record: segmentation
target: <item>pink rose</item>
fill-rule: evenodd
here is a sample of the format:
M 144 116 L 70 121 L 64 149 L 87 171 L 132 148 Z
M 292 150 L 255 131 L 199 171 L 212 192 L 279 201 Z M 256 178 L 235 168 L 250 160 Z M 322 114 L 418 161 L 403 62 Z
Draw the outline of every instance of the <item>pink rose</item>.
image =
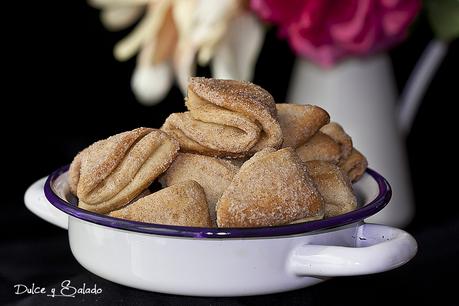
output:
M 420 8 L 420 0 L 251 0 L 251 8 L 264 20 L 278 25 L 280 36 L 287 38 L 291 46 L 296 53 L 312 60 L 325 67 L 329 67 L 344 57 L 356 55 L 367 55 L 390 47 L 404 38 L 408 27 L 415 17 Z

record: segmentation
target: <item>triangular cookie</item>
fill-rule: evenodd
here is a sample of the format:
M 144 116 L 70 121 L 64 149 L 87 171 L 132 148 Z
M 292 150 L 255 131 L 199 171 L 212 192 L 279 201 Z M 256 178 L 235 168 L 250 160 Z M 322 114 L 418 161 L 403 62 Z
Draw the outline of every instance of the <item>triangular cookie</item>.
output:
M 328 161 L 336 164 L 339 162 L 341 155 L 341 146 L 329 136 L 319 131 L 305 143 L 296 148 L 296 151 L 302 161 L 321 160 Z
M 231 182 L 234 176 L 240 168 L 234 165 L 230 161 L 208 156 L 186 153 L 179 153 L 177 157 L 167 171 L 161 176 L 160 181 L 164 187 L 170 186 L 188 180 L 193 180 L 199 183 L 204 190 L 207 200 L 212 221 L 216 226 L 216 213 L 215 208 L 216 204 L 224 192 Z
M 351 153 L 353 147 L 353 143 L 351 137 L 346 133 L 341 125 L 335 122 L 330 122 L 321 128 L 320 131 L 325 134 L 329 136 L 340 145 L 341 149 L 341 155 L 340 160 L 346 160 Z
M 283 147 L 291 147 L 295 148 L 306 142 L 323 126 L 329 122 L 329 116 L 327 112 L 318 106 L 310 105 L 303 105 L 282 103 L 284 104 L 276 104 L 278 115 L 278 119 L 281 127 L 284 140 L 282 146 Z
M 342 172 L 338 166 L 328 162 L 322 161 L 310 161 L 305 163 L 307 170 L 325 201 L 325 217 L 330 217 L 340 215 L 356 209 L 357 205 L 357 201 L 352 189 L 352 186 L 346 174 Z
M 163 189 L 144 197 L 129 205 L 119 210 L 113 211 L 108 215 L 113 217 L 142 222 L 150 223 L 185 226 L 211 227 L 211 222 L 204 191 L 200 185 L 194 181 L 188 180 Z
M 254 227 L 286 224 L 299 219 L 322 215 L 324 207 L 322 198 L 307 173 L 303 164 L 292 148 L 286 148 L 276 151 L 274 149 L 268 148 L 257 153 L 243 165 L 221 197 L 217 205 L 217 222 L 219 227 Z
M 368 166 L 368 162 L 365 156 L 360 152 L 357 149 L 353 148 L 350 154 L 347 159 L 340 161 L 339 166 L 348 176 L 351 182 L 355 182 L 359 180 L 363 175 L 365 171 Z

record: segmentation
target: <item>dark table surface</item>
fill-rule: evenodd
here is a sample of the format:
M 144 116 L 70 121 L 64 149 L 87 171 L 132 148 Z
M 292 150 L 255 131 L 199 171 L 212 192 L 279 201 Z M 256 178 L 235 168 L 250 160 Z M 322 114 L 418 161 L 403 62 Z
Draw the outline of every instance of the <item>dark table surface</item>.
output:
M 416 204 L 416 216 L 407 229 L 418 240 L 419 252 L 411 262 L 395 270 L 375 275 L 336 278 L 312 287 L 274 295 L 232 298 L 204 298 L 175 296 L 137 290 L 118 285 L 100 278 L 87 271 L 77 263 L 70 251 L 66 231 L 49 224 L 28 212 L 23 203 L 23 194 L 30 184 L 70 161 L 79 150 L 98 139 L 139 126 L 158 127 L 169 113 L 183 110 L 183 99 L 175 87 L 164 102 L 155 107 L 144 107 L 136 103 L 129 88 L 129 77 L 135 62 L 120 64 L 111 57 L 112 47 L 126 33 L 108 34 L 101 27 L 97 11 L 88 7 L 84 1 L 39 2 L 22 12 L 31 16 L 20 20 L 33 21 L 33 26 L 27 28 L 27 46 L 15 51 L 28 66 L 28 70 L 15 69 L 10 78 L 25 86 L 8 86 L 13 95 L 5 95 L 1 105 L 8 105 L 7 115 L 15 121 L 3 122 L 2 154 L 7 154 L 2 160 L 3 182 L 0 229 L 0 304 L 35 305 L 71 304 L 132 305 L 321 305 L 459 305 L 456 279 L 459 272 L 459 205 L 455 195 L 457 180 L 456 176 L 457 150 L 456 106 L 459 102 L 458 73 L 458 42 L 453 43 L 447 56 L 426 94 L 411 131 L 406 139 Z M 293 63 L 293 56 L 286 43 L 278 42 L 275 33 L 271 30 L 260 56 L 255 75 L 255 82 L 270 90 L 276 101 L 285 101 L 286 90 Z M 422 20 L 406 42 L 391 51 L 398 88 L 402 88 L 417 59 L 432 36 Z M 84 283 L 104 289 L 101 295 L 80 295 L 74 298 L 55 298 L 33 295 L 14 295 L 14 284 L 35 284 L 42 287 L 58 287 L 63 280 L 70 280 L 76 287 Z M 209 71 L 201 68 L 200 73 L 205 74 Z

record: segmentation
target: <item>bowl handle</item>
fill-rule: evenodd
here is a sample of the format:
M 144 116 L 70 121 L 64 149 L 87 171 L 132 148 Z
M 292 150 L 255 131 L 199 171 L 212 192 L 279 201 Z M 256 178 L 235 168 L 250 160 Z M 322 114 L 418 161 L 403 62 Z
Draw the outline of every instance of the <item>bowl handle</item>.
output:
M 355 241 L 356 247 L 350 247 L 319 245 L 303 245 L 293 250 L 291 257 L 289 258 L 288 267 L 290 271 L 299 276 L 311 276 L 326 277 L 360 275 L 377 273 L 393 269 L 406 263 L 417 253 L 417 244 L 414 238 L 406 232 L 400 229 L 383 225 L 371 224 L 362 224 L 357 229 Z
M 24 196 L 24 201 L 27 208 L 33 213 L 46 221 L 50 223 L 58 226 L 64 229 L 68 229 L 68 215 L 55 207 L 50 203 L 45 196 L 44 191 L 44 185 L 47 178 L 46 177 L 37 181 L 30 186 L 27 190 Z

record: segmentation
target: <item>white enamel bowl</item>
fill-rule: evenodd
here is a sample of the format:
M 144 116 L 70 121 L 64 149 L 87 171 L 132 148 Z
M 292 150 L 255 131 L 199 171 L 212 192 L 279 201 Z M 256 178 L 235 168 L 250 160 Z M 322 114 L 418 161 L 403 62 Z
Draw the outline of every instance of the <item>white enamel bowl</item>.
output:
M 417 252 L 417 244 L 413 237 L 404 231 L 393 227 L 364 223 L 363 220 L 381 210 L 390 201 L 391 189 L 386 180 L 370 168 L 362 179 L 354 185 L 361 205 L 357 210 L 343 215 L 322 220 L 284 226 L 255 228 L 199 228 L 150 224 L 123 220 L 89 212 L 76 207 L 75 200 L 69 192 L 67 182 L 67 167 L 63 167 L 30 187 L 25 196 L 26 206 L 45 220 L 65 228 L 68 220 L 69 239 L 72 252 L 81 265 L 96 275 L 120 284 L 145 290 L 175 294 L 201 296 L 238 296 L 274 293 L 306 287 L 323 281 L 331 277 L 378 273 L 398 267 L 409 261 Z

